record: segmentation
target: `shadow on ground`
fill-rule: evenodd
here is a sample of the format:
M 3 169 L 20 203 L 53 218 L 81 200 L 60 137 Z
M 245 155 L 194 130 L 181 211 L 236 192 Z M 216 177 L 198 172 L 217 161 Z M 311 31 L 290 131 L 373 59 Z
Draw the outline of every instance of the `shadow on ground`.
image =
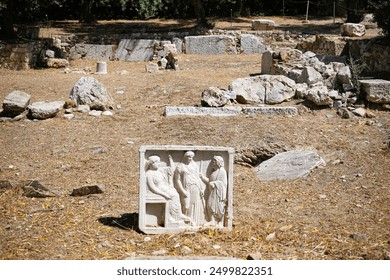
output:
M 102 217 L 97 220 L 104 225 L 108 226 L 122 229 L 127 230 L 133 230 L 139 233 L 141 233 L 141 232 L 138 227 L 138 217 L 139 217 L 138 213 L 127 213 L 123 214 L 119 217 Z

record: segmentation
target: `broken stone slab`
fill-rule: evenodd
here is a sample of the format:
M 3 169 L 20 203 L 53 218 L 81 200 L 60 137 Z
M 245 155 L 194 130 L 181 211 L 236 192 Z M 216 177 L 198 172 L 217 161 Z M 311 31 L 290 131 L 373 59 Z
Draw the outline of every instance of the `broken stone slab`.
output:
M 265 107 L 244 107 L 242 108 L 242 112 L 243 114 L 252 115 L 266 115 L 271 116 L 275 115 L 292 116 L 297 116 L 299 113 L 298 108 L 289 106 L 290 107 L 277 107 L 271 106 L 273 107 L 267 106 L 263 106 Z
M 151 61 L 155 53 L 155 46 L 160 44 L 157 40 L 148 40 L 140 39 L 142 40 L 134 39 L 122 39 L 119 44 L 117 49 L 115 53 L 115 59 L 122 61 Z
M 308 176 L 311 170 L 325 164 L 325 162 L 315 151 L 309 150 L 291 150 L 293 151 L 284 152 L 276 155 L 270 159 L 263 162 L 254 169 L 259 179 L 264 180 L 288 180 L 295 179 Z
M 77 81 L 70 94 L 70 99 L 75 101 L 79 105 L 88 105 L 92 107 L 95 105 L 99 105 L 103 110 L 108 109 L 113 107 L 113 99 L 105 86 L 93 77 L 82 77 Z
M 274 21 L 272 20 L 260 19 L 256 19 L 258 20 L 252 20 L 252 30 L 262 30 L 260 31 L 269 30 L 273 30 L 275 27 L 276 26 Z
M 170 116 L 235 116 L 240 114 L 243 108 L 239 107 L 230 106 L 220 107 L 202 107 L 186 106 L 180 107 L 166 106 L 165 108 L 164 115 L 169 117 Z
M 139 202 L 139 229 L 147 234 L 158 234 L 196 231 L 208 228 L 216 228 L 222 230 L 232 230 L 233 208 L 233 171 L 234 149 L 227 147 L 197 146 L 140 146 L 140 179 Z
M 264 52 L 266 47 L 262 43 L 262 39 L 261 39 L 257 36 L 250 34 L 241 34 L 240 39 L 240 49 L 243 54 L 249 54 L 260 53 Z
M 203 91 L 201 97 L 201 102 L 202 106 L 209 107 L 220 107 L 224 106 L 229 102 L 230 96 L 229 91 L 216 87 L 209 87 L 209 88 Z
M 19 115 L 24 112 L 29 104 L 31 96 L 28 94 L 24 92 L 20 91 L 13 91 L 7 95 L 4 100 L 2 105 L 3 109 L 2 115 L 12 117 Z
M 58 113 L 64 106 L 65 102 L 63 101 L 56 101 L 54 102 L 35 102 L 31 104 L 28 106 L 29 112 L 30 117 L 36 119 L 45 119 L 55 117 Z
M 370 80 L 360 80 L 361 88 L 362 91 L 366 96 L 367 101 L 374 103 L 389 104 L 390 102 L 390 81 L 386 80 L 378 79 L 374 79 Z
M 105 188 L 103 185 L 87 185 L 89 186 L 85 186 L 78 188 L 72 190 L 71 196 L 85 196 L 93 194 L 100 194 L 104 192 Z
M 70 56 L 74 59 L 81 59 L 79 58 L 94 60 L 113 60 L 115 55 L 114 46 L 112 45 L 106 45 L 86 44 L 76 44 L 75 46 L 71 48 L 70 52 Z
M 185 42 L 185 54 L 208 54 L 212 55 L 225 54 L 236 54 L 237 52 L 236 44 L 234 36 L 222 35 L 206 35 L 204 36 L 188 36 L 184 38 Z
M 291 79 L 282 75 L 258 75 L 260 76 L 255 76 L 243 78 L 239 78 L 235 80 L 229 85 L 229 89 L 236 98 L 236 102 L 243 104 L 279 104 L 295 96 L 295 91 L 296 83 Z
M 351 23 L 345 23 L 340 26 L 340 31 L 342 36 L 356 37 L 360 37 L 364 35 L 366 33 L 366 29 L 364 25 L 363 24 Z

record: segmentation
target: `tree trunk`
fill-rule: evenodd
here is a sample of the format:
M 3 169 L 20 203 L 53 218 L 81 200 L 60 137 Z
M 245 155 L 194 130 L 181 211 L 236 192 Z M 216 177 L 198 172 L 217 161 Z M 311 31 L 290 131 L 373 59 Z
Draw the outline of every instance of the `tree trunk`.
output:
M 359 8 L 360 6 L 359 0 L 348 0 L 346 1 L 347 7 L 347 18 L 346 22 L 351 23 L 358 23 L 362 21 L 363 19 L 363 15 Z
M 203 27 L 207 26 L 208 24 L 205 14 L 205 11 L 202 4 L 202 0 L 191 0 L 191 3 L 194 8 L 194 10 L 197 20 L 198 26 Z
M 83 0 L 81 3 L 81 9 L 80 20 L 78 20 L 82 23 L 92 23 L 96 22 L 94 15 L 92 13 L 92 8 L 93 0 Z
M 0 26 L 1 24 L 0 37 L 3 39 L 7 40 L 11 40 L 17 38 L 17 35 L 14 29 L 14 21 L 13 17 L 14 9 L 14 0 L 7 0 L 6 5 L 6 9 L 3 10 L 1 14 L 1 19 Z

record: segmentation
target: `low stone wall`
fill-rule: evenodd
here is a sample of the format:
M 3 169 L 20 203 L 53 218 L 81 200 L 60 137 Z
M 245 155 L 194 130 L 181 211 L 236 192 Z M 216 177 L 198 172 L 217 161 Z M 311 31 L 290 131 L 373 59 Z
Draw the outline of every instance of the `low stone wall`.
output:
M 32 41 L 32 42 L 17 44 L 4 44 L 0 43 L 0 68 L 4 68 L 16 70 L 25 70 L 30 68 L 35 67 L 39 59 L 40 54 L 44 44 L 42 41 Z

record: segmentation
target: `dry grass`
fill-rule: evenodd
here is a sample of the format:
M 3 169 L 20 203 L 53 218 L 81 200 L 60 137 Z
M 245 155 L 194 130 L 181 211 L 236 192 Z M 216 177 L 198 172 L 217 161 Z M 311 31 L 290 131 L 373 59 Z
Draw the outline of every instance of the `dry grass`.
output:
M 164 105 L 200 105 L 200 93 L 209 86 L 227 86 L 233 79 L 260 72 L 260 57 L 256 55 L 216 56 L 183 55 L 180 59 L 181 72 L 145 73 L 145 63 L 108 62 L 109 75 L 96 76 L 110 91 L 122 109 L 114 111 L 114 116 L 96 118 L 78 113 L 73 121 L 59 117 L 42 121 L 25 120 L 11 123 L 0 123 L 0 180 L 8 180 L 17 186 L 26 179 L 35 179 L 60 194 L 54 198 L 26 198 L 18 187 L 0 192 L 0 259 L 121 259 L 131 256 L 147 255 L 164 248 L 169 255 L 201 255 L 246 258 L 248 254 L 258 252 L 266 259 L 388 259 L 390 255 L 390 153 L 386 145 L 389 138 L 390 112 L 371 110 L 375 114 L 374 125 L 366 125 L 366 119 L 340 119 L 334 110 L 313 110 L 294 117 L 241 116 L 233 117 L 162 117 Z M 136 230 L 138 206 L 139 158 L 138 151 L 141 145 L 200 145 L 229 146 L 238 150 L 256 147 L 264 138 L 293 148 L 304 147 L 316 148 L 328 165 L 311 173 L 309 177 L 290 181 L 276 181 L 266 182 L 258 180 L 251 168 L 234 165 L 234 214 L 233 229 L 230 233 L 208 230 L 190 234 L 160 235 L 152 236 L 150 241 Z M 22 90 L 32 95 L 31 102 L 47 100 L 51 101 L 67 99 L 71 89 L 80 76 L 51 69 L 17 72 L 0 69 L 0 100 L 13 90 Z M 70 197 L 71 189 L 91 183 L 100 183 L 106 186 L 106 193 L 85 197 Z M 95 67 L 97 61 L 76 61 L 71 68 Z M 95 155 L 93 151 L 96 146 L 107 147 L 107 152 Z M 125 94 L 115 94 L 116 87 L 126 87 Z M 121 70 L 129 71 L 127 75 L 118 75 Z M 275 238 L 266 238 L 274 232 Z

